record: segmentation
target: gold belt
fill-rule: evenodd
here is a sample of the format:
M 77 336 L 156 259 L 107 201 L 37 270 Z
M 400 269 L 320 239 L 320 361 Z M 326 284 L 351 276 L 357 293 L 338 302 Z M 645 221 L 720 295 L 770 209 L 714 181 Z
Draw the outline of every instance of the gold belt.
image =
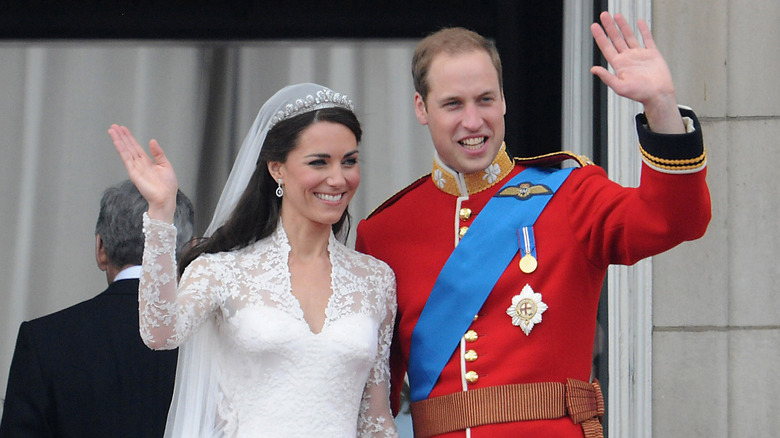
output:
M 504 385 L 459 392 L 414 402 L 410 406 L 413 419 L 414 437 L 423 438 L 483 425 L 508 422 L 553 419 L 569 416 L 574 423 L 582 426 L 586 438 L 603 438 L 601 419 L 604 413 L 604 404 L 600 386 L 597 380 L 591 383 L 567 378 L 567 383 L 550 382 Z

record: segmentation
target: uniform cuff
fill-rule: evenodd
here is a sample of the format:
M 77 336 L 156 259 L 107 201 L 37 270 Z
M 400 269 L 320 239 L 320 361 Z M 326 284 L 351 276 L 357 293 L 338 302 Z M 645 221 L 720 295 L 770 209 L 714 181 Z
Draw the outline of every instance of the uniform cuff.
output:
M 686 134 L 665 134 L 653 132 L 649 129 L 647 119 L 644 113 L 638 114 L 636 118 L 637 131 L 640 144 L 640 149 L 644 162 L 651 167 L 661 172 L 670 173 L 693 173 L 702 170 L 706 164 L 706 156 L 701 127 L 695 113 L 690 109 L 681 107 L 680 112 L 686 126 Z

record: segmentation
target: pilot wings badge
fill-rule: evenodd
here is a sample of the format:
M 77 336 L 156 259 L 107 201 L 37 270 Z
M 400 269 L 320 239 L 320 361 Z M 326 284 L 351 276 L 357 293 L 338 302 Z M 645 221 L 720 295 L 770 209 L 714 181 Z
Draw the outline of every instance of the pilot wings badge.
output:
M 514 197 L 520 200 L 525 200 L 537 195 L 552 195 L 553 191 L 548 187 L 542 184 L 533 184 L 529 182 L 524 182 L 516 185 L 503 188 L 500 192 L 495 195 L 497 197 Z

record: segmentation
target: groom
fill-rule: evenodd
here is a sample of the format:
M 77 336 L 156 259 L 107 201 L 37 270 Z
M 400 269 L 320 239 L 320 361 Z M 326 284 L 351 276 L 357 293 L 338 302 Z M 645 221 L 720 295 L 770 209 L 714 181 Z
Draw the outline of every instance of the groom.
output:
M 668 67 L 656 48 L 646 25 L 640 21 L 644 47 L 639 42 L 622 16 L 605 13 L 591 29 L 595 40 L 615 74 L 596 66 L 591 71 L 621 96 L 643 103 L 644 111 L 636 120 L 643 160 L 642 180 L 639 188 L 625 188 L 611 182 L 604 171 L 583 158 L 562 152 L 532 159 L 510 158 L 504 144 L 505 105 L 500 60 L 493 44 L 473 32 L 460 28 L 443 29 L 419 42 L 412 61 L 415 112 L 420 123 L 427 125 L 436 151 L 432 172 L 392 197 L 358 225 L 356 248 L 388 263 L 396 274 L 398 313 L 391 360 L 393 406 L 396 411 L 404 375 L 408 375 L 415 437 L 512 437 L 519 436 L 600 437 L 603 402 L 598 382 L 589 382 L 598 303 L 603 280 L 609 264 L 629 264 L 703 235 L 711 216 L 701 129 L 692 111 L 678 108 Z M 573 159 L 576 168 L 558 169 L 562 160 Z

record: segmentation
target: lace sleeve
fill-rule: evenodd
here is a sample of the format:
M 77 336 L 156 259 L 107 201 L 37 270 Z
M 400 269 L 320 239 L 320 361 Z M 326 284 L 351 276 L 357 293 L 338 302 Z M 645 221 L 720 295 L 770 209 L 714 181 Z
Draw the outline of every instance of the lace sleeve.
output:
M 150 219 L 145 212 L 143 218 L 143 226 L 145 241 L 142 266 L 143 270 L 139 287 L 139 327 L 141 336 L 147 346 L 156 349 L 172 349 L 178 347 L 217 307 L 216 297 L 219 283 L 214 276 L 209 274 L 208 264 L 200 258 L 192 262 L 183 275 L 181 285 L 177 285 L 177 279 L 175 255 L 176 239 L 176 227 L 162 221 Z
M 379 328 L 377 354 L 363 393 L 358 424 L 358 437 L 399 437 L 396 428 L 391 412 L 389 401 L 389 385 L 390 377 L 388 361 L 395 320 L 396 308 L 396 286 L 394 274 L 387 266 L 382 284 L 385 286 L 378 293 L 385 298 L 383 303 L 384 317 Z

